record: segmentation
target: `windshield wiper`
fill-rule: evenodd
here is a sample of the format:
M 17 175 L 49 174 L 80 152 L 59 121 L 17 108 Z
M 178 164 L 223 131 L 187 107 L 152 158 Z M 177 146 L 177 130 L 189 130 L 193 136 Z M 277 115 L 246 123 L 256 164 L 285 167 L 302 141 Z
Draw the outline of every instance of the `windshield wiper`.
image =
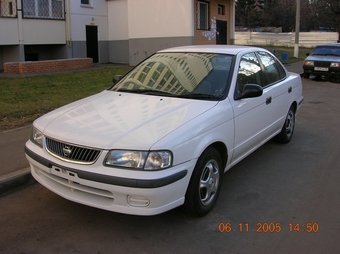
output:
M 170 96 L 174 96 L 173 94 L 166 92 L 157 90 L 147 89 L 141 89 L 139 90 L 133 90 L 130 92 L 135 93 L 141 94 L 154 95 L 159 95 Z
M 213 95 L 207 94 L 197 94 L 193 93 L 195 94 L 188 94 L 178 95 L 179 98 L 183 98 L 200 99 L 204 99 L 215 100 L 220 99 L 220 96 Z
M 143 89 L 133 90 L 121 88 L 117 90 L 113 90 L 113 91 L 120 92 L 134 93 L 139 94 L 156 95 L 172 96 L 176 96 L 170 93 L 156 90 L 148 89 Z
M 329 56 L 334 56 L 339 57 L 339 55 L 337 54 L 325 54 Z
M 149 89 L 130 90 L 126 89 L 119 89 L 119 90 L 115 92 L 123 92 L 140 94 L 153 95 L 165 96 L 169 97 L 186 98 L 193 99 L 212 100 L 216 100 L 220 99 L 220 96 L 213 95 L 207 94 L 196 93 L 190 94 L 174 94 L 162 91 L 155 90 Z

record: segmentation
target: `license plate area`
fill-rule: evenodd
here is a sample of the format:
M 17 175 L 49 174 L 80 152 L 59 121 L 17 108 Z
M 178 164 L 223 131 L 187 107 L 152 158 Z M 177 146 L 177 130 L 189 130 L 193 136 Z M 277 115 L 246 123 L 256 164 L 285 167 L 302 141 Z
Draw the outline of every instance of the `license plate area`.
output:
M 327 71 L 325 72 L 329 71 L 329 68 L 323 67 L 315 67 L 314 70 L 317 71 Z
M 79 179 L 77 173 L 71 171 L 58 167 L 52 166 L 51 171 L 51 173 L 60 177 L 65 178 L 69 180 L 74 180 Z

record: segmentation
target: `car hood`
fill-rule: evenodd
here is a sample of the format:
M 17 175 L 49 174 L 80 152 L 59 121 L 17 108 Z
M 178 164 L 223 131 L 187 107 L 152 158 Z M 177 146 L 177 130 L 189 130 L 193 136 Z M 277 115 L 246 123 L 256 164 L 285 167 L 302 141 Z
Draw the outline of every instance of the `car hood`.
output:
M 338 62 L 340 61 L 340 57 L 336 56 L 326 55 L 328 56 L 324 55 L 311 55 L 307 57 L 306 60 L 313 61 L 317 61 L 334 62 Z
M 72 144 L 76 144 L 95 148 L 108 149 L 118 148 L 119 149 L 149 149 L 159 140 L 170 133 L 177 128 L 210 109 L 215 106 L 218 102 L 175 98 L 155 96 L 115 92 L 111 91 L 104 91 L 96 95 L 75 102 L 55 110 L 41 117 L 34 122 L 34 126 L 43 132 L 45 136 Z

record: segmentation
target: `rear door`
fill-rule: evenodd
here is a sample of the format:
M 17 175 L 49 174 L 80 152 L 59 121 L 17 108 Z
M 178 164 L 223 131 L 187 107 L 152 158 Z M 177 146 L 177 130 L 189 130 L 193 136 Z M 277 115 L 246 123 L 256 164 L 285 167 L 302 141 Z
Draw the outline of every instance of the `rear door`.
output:
M 271 55 L 267 52 L 261 51 L 257 53 L 263 68 L 264 84 L 264 89 L 267 95 L 267 99 L 271 101 L 271 110 L 267 113 L 271 114 L 270 118 L 272 122 L 271 125 L 272 132 L 276 132 L 280 131 L 282 127 L 288 111 L 290 106 L 289 103 L 292 99 L 292 87 L 290 82 L 287 82 L 287 75 L 285 71 L 279 62 Z

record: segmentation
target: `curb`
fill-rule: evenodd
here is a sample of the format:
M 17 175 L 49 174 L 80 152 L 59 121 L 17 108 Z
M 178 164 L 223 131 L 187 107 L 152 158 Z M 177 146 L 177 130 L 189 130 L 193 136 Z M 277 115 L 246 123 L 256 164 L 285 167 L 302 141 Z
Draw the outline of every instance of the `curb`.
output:
M 20 188 L 22 188 L 31 184 L 35 183 L 36 181 L 32 176 L 30 172 L 30 168 L 28 167 L 3 176 L 0 176 L 0 197 Z

